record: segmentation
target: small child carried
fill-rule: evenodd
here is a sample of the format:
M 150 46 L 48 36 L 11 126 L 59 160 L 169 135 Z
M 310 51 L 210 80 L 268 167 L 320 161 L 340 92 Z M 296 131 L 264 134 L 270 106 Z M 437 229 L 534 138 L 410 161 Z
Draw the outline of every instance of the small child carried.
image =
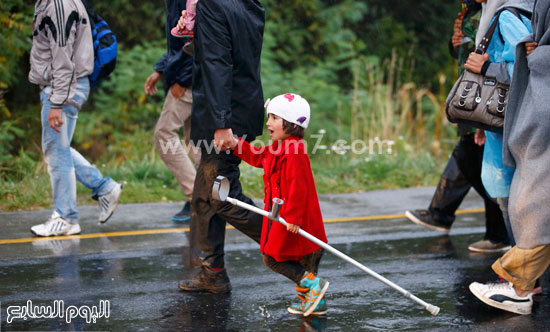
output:
M 290 313 L 304 315 L 322 315 L 328 311 L 324 295 L 330 282 L 316 276 L 319 264 L 324 250 L 320 246 L 297 234 L 300 228 L 321 240 L 327 242 L 324 226 L 309 159 L 303 140 L 304 132 L 308 125 L 310 116 L 310 108 L 308 102 L 299 95 L 288 93 L 266 101 L 266 111 L 268 115 L 267 128 L 274 143 L 270 146 L 254 147 L 243 139 L 233 141 L 233 153 L 249 164 L 264 169 L 265 200 L 265 210 L 271 210 L 273 197 L 285 200 L 280 210 L 280 215 L 289 223 L 287 228 L 264 217 L 260 244 L 264 265 L 295 282 L 300 302 L 292 305 L 287 309 Z

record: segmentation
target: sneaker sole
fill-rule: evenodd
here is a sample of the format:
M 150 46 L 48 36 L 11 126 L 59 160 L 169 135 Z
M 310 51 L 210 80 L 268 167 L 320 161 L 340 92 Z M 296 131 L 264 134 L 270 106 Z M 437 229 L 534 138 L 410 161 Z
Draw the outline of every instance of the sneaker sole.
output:
M 303 315 L 303 311 L 294 309 L 295 308 L 288 307 L 287 310 L 289 313 L 299 315 Z M 325 315 L 327 312 L 327 310 L 322 310 L 324 311 L 315 311 L 310 314 L 311 315 Z
M 188 287 L 184 285 L 180 284 L 178 284 L 178 288 L 183 291 L 190 292 L 207 292 L 215 294 L 219 294 L 228 293 L 232 290 L 232 286 L 231 285 L 225 286 L 227 287 L 215 288 L 204 288 Z
M 115 203 L 108 217 L 103 220 L 99 220 L 99 224 L 103 224 L 107 222 L 111 217 L 116 209 L 118 205 L 119 200 L 121 196 L 123 188 L 123 186 L 124 185 L 120 184 L 120 191 Z
M 405 214 L 408 219 L 414 223 L 418 225 L 423 226 L 427 228 L 445 233 L 449 233 L 451 229 L 449 229 L 428 224 L 419 219 L 410 212 L 406 210 Z
M 469 246 L 468 249 L 469 250 L 472 252 L 479 253 L 504 253 L 511 249 L 511 246 L 508 246 L 496 249 L 487 249 L 472 247 L 474 246 Z
M 303 316 L 306 317 L 310 315 L 318 305 L 325 293 L 328 288 L 330 283 L 327 280 L 318 297 L 318 298 L 310 308 L 303 313 Z
M 31 229 L 31 231 L 34 235 L 42 237 L 62 236 L 67 236 L 80 234 L 81 232 L 81 230 L 77 232 L 58 233 L 55 234 L 43 235 L 40 234 L 35 232 L 35 231 Z
M 191 219 L 190 215 L 189 217 L 181 218 L 172 217 L 171 221 L 172 220 L 174 222 L 182 222 L 189 221 Z
M 484 296 L 483 294 L 470 284 L 469 288 L 472 293 L 480 300 L 486 304 L 493 307 L 510 312 L 518 314 L 525 315 L 531 314 L 531 308 L 528 310 L 520 308 L 512 308 L 508 306 L 503 303 L 496 301 L 493 300 Z

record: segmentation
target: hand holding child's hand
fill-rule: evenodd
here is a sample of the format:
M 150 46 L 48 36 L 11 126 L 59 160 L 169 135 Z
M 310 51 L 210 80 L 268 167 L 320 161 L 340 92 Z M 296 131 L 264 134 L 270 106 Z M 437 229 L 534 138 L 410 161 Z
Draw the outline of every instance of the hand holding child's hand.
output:
M 218 150 L 223 151 L 233 150 L 239 141 L 233 136 L 233 133 L 231 128 L 226 128 L 224 129 L 217 129 L 214 134 L 214 140 L 215 146 Z
M 287 223 L 287 231 L 294 234 L 298 234 L 299 230 L 300 230 L 300 226 L 298 225 Z

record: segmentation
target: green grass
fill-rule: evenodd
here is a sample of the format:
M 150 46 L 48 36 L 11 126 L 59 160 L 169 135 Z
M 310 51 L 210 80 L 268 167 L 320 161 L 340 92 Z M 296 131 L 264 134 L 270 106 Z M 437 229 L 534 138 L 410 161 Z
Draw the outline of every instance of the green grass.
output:
M 419 153 L 410 151 L 405 145 L 392 154 L 371 155 L 367 160 L 364 156 L 339 155 L 332 153 L 328 155 L 324 152 L 311 155 L 312 167 L 317 189 L 320 194 L 331 193 L 344 193 L 382 189 L 435 185 L 438 180 L 445 162 L 445 158 L 435 158 L 431 154 L 423 152 Z M 120 157 L 95 163 L 102 173 L 125 184 L 121 203 L 170 202 L 184 201 L 185 197 L 181 193 L 178 183 L 157 154 L 152 145 L 152 136 L 146 132 L 136 132 L 125 144 L 133 147 Z M 34 162 L 22 152 L 12 163 L 19 165 L 10 178 L 2 180 L 0 184 L 0 210 L 5 211 L 47 209 L 52 207 L 51 190 L 47 168 L 43 161 Z M 247 195 L 258 198 L 263 198 L 263 170 L 241 163 L 241 180 L 244 191 Z M 90 198 L 90 190 L 78 183 L 77 192 L 79 205 L 97 204 Z

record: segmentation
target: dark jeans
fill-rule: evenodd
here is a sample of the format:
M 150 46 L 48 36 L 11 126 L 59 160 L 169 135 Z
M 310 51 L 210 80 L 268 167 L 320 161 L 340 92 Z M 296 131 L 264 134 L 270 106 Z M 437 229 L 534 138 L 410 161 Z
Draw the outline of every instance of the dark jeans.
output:
M 322 248 L 304 257 L 299 261 L 288 261 L 278 262 L 273 258 L 265 253 L 263 256 L 263 263 L 272 270 L 286 277 L 299 285 L 302 278 L 306 271 L 316 275 L 318 271 L 318 267 L 324 251 Z
M 483 157 L 483 147 L 475 144 L 473 134 L 461 136 L 443 173 L 431 203 L 429 209 L 434 219 L 449 226 L 451 226 L 455 219 L 455 213 L 472 186 L 480 194 L 484 201 L 485 205 L 486 230 L 485 239 L 498 243 L 509 243 L 508 237 L 502 213 L 498 205 L 487 193 L 482 183 L 481 176 L 481 169 Z
M 210 154 L 202 148 L 202 155 L 195 179 L 191 207 L 190 236 L 192 259 L 195 266 L 200 265 L 211 268 L 224 268 L 224 247 L 226 222 L 227 222 L 258 243 L 261 241 L 262 216 L 242 208 L 233 205 L 227 202 L 218 201 L 212 198 L 212 188 L 214 180 L 218 175 L 225 176 L 230 182 L 230 189 L 229 196 L 249 204 L 255 205 L 251 199 L 243 195 L 241 184 L 239 179 L 240 175 L 239 165 L 241 161 L 236 155 L 223 153 L 217 154 L 213 152 Z

